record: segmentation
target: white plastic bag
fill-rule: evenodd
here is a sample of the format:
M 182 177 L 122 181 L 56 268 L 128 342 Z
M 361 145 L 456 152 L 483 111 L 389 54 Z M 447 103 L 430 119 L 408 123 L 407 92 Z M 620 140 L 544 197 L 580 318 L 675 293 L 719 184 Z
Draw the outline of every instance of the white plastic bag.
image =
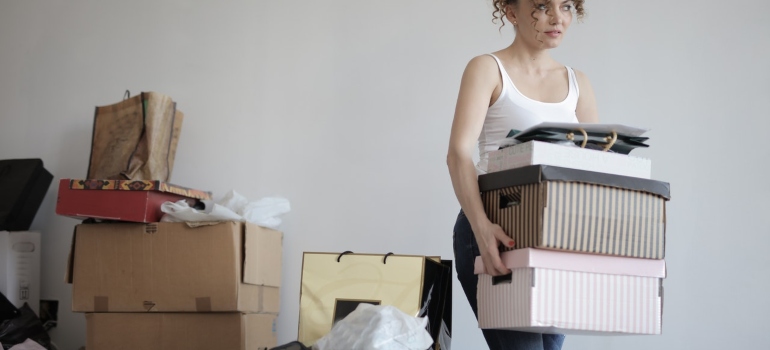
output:
M 290 211 L 290 205 L 288 199 L 277 197 L 270 197 L 251 202 L 245 197 L 234 191 L 230 191 L 216 203 L 209 200 L 203 200 L 204 210 L 199 210 L 191 207 L 184 201 L 162 203 L 161 210 L 165 213 L 160 222 L 190 222 L 213 221 L 247 221 L 264 227 L 277 228 L 282 222 L 279 216 Z
M 9 350 L 46 350 L 46 348 L 42 346 L 38 343 L 30 339 L 28 339 L 24 342 L 16 345 L 10 348 Z M 3 347 L 1 346 L 0 346 L 1 349 Z
M 315 343 L 314 350 L 335 350 L 346 349 L 369 350 L 424 350 L 429 348 L 434 341 L 426 329 L 427 317 L 422 318 L 409 316 L 397 308 L 392 306 L 373 305 L 361 302 L 355 310 L 334 325 L 330 332 Z

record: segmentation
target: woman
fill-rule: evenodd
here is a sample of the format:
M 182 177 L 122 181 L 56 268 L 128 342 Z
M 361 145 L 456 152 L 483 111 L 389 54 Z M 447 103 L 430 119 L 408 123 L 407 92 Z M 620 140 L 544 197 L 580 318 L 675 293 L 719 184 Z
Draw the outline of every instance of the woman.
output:
M 598 121 L 595 98 L 588 78 L 582 73 L 560 64 L 549 56 L 548 50 L 557 47 L 561 42 L 574 17 L 583 17 L 583 0 L 494 0 L 494 18 L 511 23 L 515 31 L 515 39 L 510 46 L 494 53 L 475 57 L 468 63 L 462 78 L 450 139 L 447 162 L 455 193 L 462 208 L 454 227 L 454 248 L 458 277 L 473 311 L 477 315 L 476 291 L 477 279 L 473 272 L 474 258 L 480 255 L 487 271 L 494 275 L 502 275 L 510 272 L 500 261 L 498 246 L 502 244 L 512 247 L 516 245 L 498 225 L 492 223 L 485 214 L 479 194 L 477 175 L 486 172 L 487 153 L 497 149 L 510 130 L 522 130 L 545 121 L 590 123 Z M 482 330 L 490 349 L 540 349 L 545 350 L 560 349 L 564 340 L 564 335 L 543 334 L 496 330 Z M 472 159 L 474 144 L 478 141 L 480 161 L 474 166 Z

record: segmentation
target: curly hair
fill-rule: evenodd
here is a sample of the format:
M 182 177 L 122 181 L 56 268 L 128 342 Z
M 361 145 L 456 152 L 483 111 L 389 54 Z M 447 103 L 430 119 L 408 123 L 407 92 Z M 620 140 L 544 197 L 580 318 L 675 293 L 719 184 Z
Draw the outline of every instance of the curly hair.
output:
M 505 25 L 504 19 L 506 15 L 505 9 L 507 5 L 511 5 L 516 6 L 519 0 L 492 0 L 494 9 L 492 22 L 495 23 L 499 20 L 501 23 L 500 29 Z M 584 4 L 585 0 L 573 0 L 574 4 L 574 8 L 576 13 L 579 20 L 583 18 L 585 14 Z M 534 15 L 535 11 L 534 9 L 531 15 L 535 21 L 537 21 Z M 537 3 L 533 0 L 530 0 L 535 8 Z M 551 0 L 545 0 L 546 5 L 550 4 Z

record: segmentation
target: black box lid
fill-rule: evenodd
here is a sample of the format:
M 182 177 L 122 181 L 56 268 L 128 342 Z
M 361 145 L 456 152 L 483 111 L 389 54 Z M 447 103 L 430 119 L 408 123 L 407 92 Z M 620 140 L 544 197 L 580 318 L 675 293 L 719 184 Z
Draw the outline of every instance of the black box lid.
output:
M 545 165 L 532 165 L 526 167 L 518 168 L 497 172 L 480 175 L 478 179 L 480 192 L 485 192 L 508 187 L 539 183 L 546 181 L 554 181 L 577 182 L 606 186 L 645 192 L 657 195 L 667 200 L 670 200 L 670 183 L 640 178 L 588 171 Z

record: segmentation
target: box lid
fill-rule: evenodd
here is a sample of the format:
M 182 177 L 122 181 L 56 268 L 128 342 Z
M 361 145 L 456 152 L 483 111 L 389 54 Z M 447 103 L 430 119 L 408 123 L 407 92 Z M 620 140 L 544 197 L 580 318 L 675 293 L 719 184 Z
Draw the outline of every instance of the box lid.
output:
M 69 183 L 69 188 L 75 190 L 104 190 L 127 191 L 154 191 L 171 193 L 191 198 L 209 200 L 212 198 L 211 192 L 193 189 L 163 182 L 154 180 L 110 180 L 88 179 L 66 179 Z
M 634 258 L 550 250 L 527 248 L 504 252 L 500 254 L 503 264 L 510 269 L 523 268 L 527 267 L 606 274 L 666 278 L 666 266 L 664 260 Z M 476 257 L 474 268 L 474 274 L 485 274 L 485 268 L 480 257 Z
M 657 195 L 667 200 L 670 200 L 670 183 L 640 178 L 574 169 L 545 165 L 533 165 L 525 167 L 480 175 L 478 179 L 480 191 L 484 192 L 509 187 L 551 181 L 579 182 L 645 192 Z
M 579 123 L 579 124 L 568 122 L 543 122 L 538 124 L 517 133 L 515 136 L 524 135 L 533 131 L 536 130 L 548 128 L 571 129 L 578 127 L 589 133 L 597 132 L 602 133 L 610 133 L 614 131 L 620 134 L 631 136 L 640 136 L 649 131 L 649 129 L 630 126 L 626 125 L 618 124 L 590 123 Z

